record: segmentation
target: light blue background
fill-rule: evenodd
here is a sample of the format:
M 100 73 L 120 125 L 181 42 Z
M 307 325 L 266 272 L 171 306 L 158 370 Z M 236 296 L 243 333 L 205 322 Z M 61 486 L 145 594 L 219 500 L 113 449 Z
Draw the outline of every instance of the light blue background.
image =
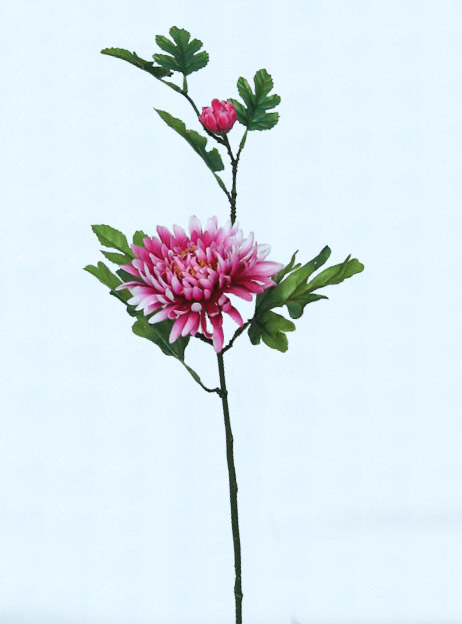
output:
M 352 253 L 366 264 L 366 272 L 329 291 L 330 300 L 307 307 L 285 356 L 242 338 L 227 359 L 238 476 L 246 624 L 448 624 L 462 621 L 462 455 L 460 356 L 462 5 L 456 1 L 175 1 L 18 2 L 2 7 L 2 92 L 4 207 L 1 234 L 3 272 L 0 473 L 0 624 L 231 624 L 233 620 L 233 562 L 223 424 L 218 399 L 203 393 L 177 364 L 131 333 L 129 316 L 81 266 L 98 261 L 98 246 L 89 224 L 109 223 L 128 233 L 140 228 L 153 233 L 156 224 L 186 224 L 190 214 L 225 217 L 227 209 L 222 192 L 194 152 L 153 113 L 153 105 L 195 124 L 186 102 L 141 71 L 98 53 L 103 46 L 123 46 L 147 58 L 155 51 L 154 34 L 166 34 L 171 24 L 186 28 L 203 41 L 212 58 L 208 68 L 190 77 L 191 94 L 200 106 L 236 95 L 235 80 L 266 66 L 282 98 L 280 124 L 270 133 L 253 133 L 243 154 L 239 184 L 239 222 L 245 231 L 254 230 L 259 242 L 272 243 L 272 258 L 286 263 L 295 249 L 307 260 L 329 243 L 335 262 Z M 213 353 L 193 340 L 187 356 L 210 386 L 217 380 Z

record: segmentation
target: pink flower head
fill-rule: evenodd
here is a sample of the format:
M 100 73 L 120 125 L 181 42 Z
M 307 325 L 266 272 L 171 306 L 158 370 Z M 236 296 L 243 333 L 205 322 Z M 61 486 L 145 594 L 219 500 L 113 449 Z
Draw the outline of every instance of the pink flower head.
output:
M 190 218 L 189 237 L 181 227 L 173 226 L 173 234 L 165 227 L 157 226 L 158 237 L 145 238 L 143 247 L 131 246 L 136 258 L 130 264 L 121 267 L 140 281 L 133 281 L 122 284 L 118 289 L 128 288 L 133 297 L 127 302 L 146 315 L 155 314 L 148 319 L 151 324 L 168 319 L 174 320 L 169 339 L 171 344 L 180 336 L 195 335 L 200 328 L 205 337 L 212 338 L 216 353 L 222 350 L 224 341 L 223 328 L 223 313 L 227 314 L 242 327 L 243 323 L 241 315 L 233 306 L 227 295 L 232 294 L 250 302 L 256 294 L 275 284 L 270 277 L 279 272 L 284 265 L 264 260 L 269 252 L 269 246 L 256 244 L 252 233 L 245 239 L 237 224 L 218 227 L 216 216 L 209 219 L 204 230 L 196 216 Z
M 202 113 L 199 118 L 200 121 L 205 127 L 213 132 L 226 133 L 232 128 L 237 119 L 236 111 L 234 106 L 232 103 L 225 101 L 219 101 L 218 99 L 214 99 L 211 104 L 211 107 L 202 107 Z

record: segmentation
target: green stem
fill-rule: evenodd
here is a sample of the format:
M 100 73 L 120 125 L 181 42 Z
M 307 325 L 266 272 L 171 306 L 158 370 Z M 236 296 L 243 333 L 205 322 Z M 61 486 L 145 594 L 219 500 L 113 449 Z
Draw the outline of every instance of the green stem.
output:
M 245 144 L 247 136 L 247 130 L 246 130 L 241 140 L 239 148 L 235 157 L 233 153 L 227 136 L 225 135 L 224 139 L 227 150 L 231 161 L 232 171 L 232 187 L 230 197 L 228 197 L 230 202 L 231 214 L 231 221 L 233 225 L 236 219 L 236 210 L 237 192 L 236 188 L 237 184 L 237 174 L 239 161 L 241 154 L 243 148 Z
M 243 596 L 242 592 L 241 571 L 241 550 L 238 519 L 238 511 L 237 496 L 238 488 L 234 463 L 233 446 L 233 438 L 230 419 L 225 376 L 224 362 L 222 353 L 217 354 L 219 372 L 221 396 L 223 406 L 223 410 L 226 438 L 226 450 L 229 482 L 232 530 L 234 550 L 235 582 L 234 588 L 236 624 L 242 624 L 242 600 Z
M 234 157 L 227 135 L 224 136 L 225 143 L 231 163 L 232 169 L 232 187 L 229 199 L 231 212 L 230 215 L 231 219 L 231 223 L 234 224 L 236 217 L 236 205 L 237 193 L 236 189 L 237 177 L 237 170 L 239 159 L 240 154 L 236 157 Z

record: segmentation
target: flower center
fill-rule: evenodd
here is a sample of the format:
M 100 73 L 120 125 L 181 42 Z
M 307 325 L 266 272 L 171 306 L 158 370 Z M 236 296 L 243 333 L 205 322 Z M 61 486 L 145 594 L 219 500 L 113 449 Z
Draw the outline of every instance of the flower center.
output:
M 214 290 L 218 277 L 217 273 L 218 259 L 214 250 L 210 249 L 204 250 L 191 242 L 183 249 L 178 249 L 174 251 L 170 257 L 169 269 L 178 279 L 183 287 L 187 289 L 197 288 L 207 294 L 207 300 Z M 196 292 L 196 296 L 200 297 Z
M 193 244 L 189 244 L 188 247 L 181 251 L 180 254 L 179 254 L 182 259 L 187 255 L 196 251 L 197 249 L 197 247 Z

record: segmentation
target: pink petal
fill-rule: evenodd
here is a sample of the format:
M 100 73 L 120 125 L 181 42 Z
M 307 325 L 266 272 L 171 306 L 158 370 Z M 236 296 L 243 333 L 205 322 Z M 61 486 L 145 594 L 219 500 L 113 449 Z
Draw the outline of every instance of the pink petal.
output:
M 172 237 L 171 234 L 168 229 L 162 226 L 157 226 L 157 231 L 160 238 L 162 242 L 163 243 L 168 247 L 170 246 Z
M 161 310 L 155 314 L 155 315 L 148 319 L 149 324 L 155 324 L 159 322 L 163 321 L 167 319 L 170 312 L 170 308 L 167 307 L 162 310 Z
M 212 338 L 215 351 L 218 353 L 222 350 L 224 342 L 224 336 L 222 326 L 221 327 L 222 319 L 220 315 L 219 321 L 216 317 L 210 320 L 213 326 L 213 334 Z
M 182 244 L 186 244 L 188 242 L 188 238 L 183 228 L 179 227 L 181 226 L 174 225 L 173 228 L 174 233 L 175 237 L 176 238 L 178 243 Z
M 281 271 L 284 265 L 280 263 L 267 261 L 256 263 L 255 267 L 261 274 L 268 275 L 273 275 Z
M 170 334 L 169 339 L 169 343 L 172 343 L 176 341 L 180 335 L 188 319 L 188 314 L 184 314 L 178 318 L 173 325 Z
M 248 301 L 252 301 L 252 294 L 247 290 L 238 286 L 234 286 L 232 287 L 227 289 L 227 292 L 235 295 L 243 299 Z
M 139 276 L 139 272 L 138 271 L 132 264 L 127 264 L 129 265 L 121 265 L 121 269 L 122 269 L 127 272 L 134 276 L 138 277 Z
M 189 221 L 189 228 L 192 240 L 194 240 L 198 237 L 202 235 L 202 230 L 201 225 L 199 219 L 195 216 L 191 216 L 190 220 Z
M 240 314 L 237 309 L 232 306 L 230 306 L 226 311 L 227 314 L 241 327 L 244 325 L 242 317 Z
M 189 334 L 195 334 L 199 326 L 200 319 L 200 315 L 192 312 L 187 315 L 187 320 L 180 335 L 184 337 Z

